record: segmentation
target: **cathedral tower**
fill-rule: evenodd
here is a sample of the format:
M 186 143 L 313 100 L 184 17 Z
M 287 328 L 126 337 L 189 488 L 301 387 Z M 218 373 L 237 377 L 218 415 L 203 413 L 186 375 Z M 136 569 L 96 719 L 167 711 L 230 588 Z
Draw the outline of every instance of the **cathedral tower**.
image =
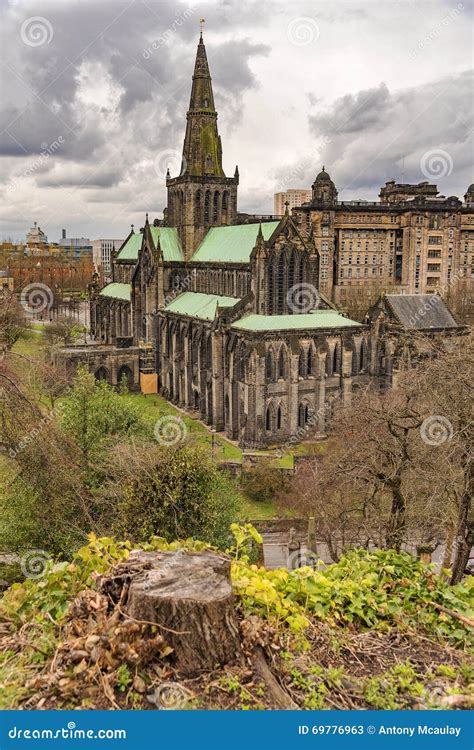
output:
M 237 190 L 239 179 L 237 167 L 233 178 L 226 178 L 222 165 L 222 148 L 217 126 L 217 113 L 215 109 L 211 78 L 204 44 L 201 32 L 197 51 L 186 128 L 180 176 L 174 177 L 167 175 L 168 206 L 166 222 L 168 226 L 178 227 L 185 258 L 189 259 L 203 238 L 208 228 L 214 226 L 227 225 L 235 223 L 237 212 Z

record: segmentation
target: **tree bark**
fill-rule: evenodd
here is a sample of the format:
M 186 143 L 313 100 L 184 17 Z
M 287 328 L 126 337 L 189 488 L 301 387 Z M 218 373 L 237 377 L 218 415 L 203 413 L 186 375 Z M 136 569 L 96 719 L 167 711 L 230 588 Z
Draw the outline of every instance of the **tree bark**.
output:
M 112 577 L 102 582 L 101 588 L 113 593 L 114 584 L 116 597 L 118 593 L 117 581 L 129 582 L 128 593 L 122 611 L 132 619 L 157 625 L 162 630 L 167 642 L 174 649 L 178 668 L 185 674 L 191 674 L 201 670 L 212 670 L 218 665 L 235 661 L 240 656 L 240 643 L 232 589 L 230 581 L 230 558 L 209 551 L 191 552 L 180 550 L 175 552 L 133 551 L 126 563 L 116 568 Z

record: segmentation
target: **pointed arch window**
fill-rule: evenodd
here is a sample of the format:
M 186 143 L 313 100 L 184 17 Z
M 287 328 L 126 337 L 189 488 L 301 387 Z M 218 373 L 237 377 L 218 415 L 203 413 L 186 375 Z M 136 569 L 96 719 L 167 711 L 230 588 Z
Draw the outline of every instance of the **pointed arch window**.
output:
M 364 371 L 366 369 L 367 361 L 367 351 L 366 342 L 362 341 L 360 349 L 360 353 L 359 368 L 360 371 Z
M 272 430 L 271 429 L 271 415 L 270 406 L 267 406 L 265 417 L 265 429 L 268 431 Z
M 207 339 L 206 346 L 206 365 L 207 369 L 211 369 L 212 367 L 212 338 L 210 334 Z
M 286 259 L 284 253 L 282 253 L 278 261 L 276 284 L 276 314 L 283 314 L 285 310 L 285 281 Z
M 281 406 L 279 406 L 277 412 L 277 430 L 280 430 L 282 426 L 282 413 Z
M 273 256 L 269 261 L 267 268 L 268 280 L 268 312 L 271 316 L 274 312 L 274 291 L 275 293 L 274 275 L 275 272 Z
M 205 225 L 209 225 L 210 221 L 210 210 L 211 194 L 209 190 L 207 190 L 205 194 L 204 209 L 204 223 Z
M 333 351 L 332 372 L 334 374 L 339 372 L 340 370 L 340 348 L 339 344 L 336 344 Z
M 298 426 L 300 427 L 304 427 L 306 423 L 305 420 L 305 407 L 303 403 L 300 403 L 298 409 Z
M 266 379 L 272 381 L 274 378 L 274 357 L 273 352 L 270 348 L 266 355 Z
M 214 224 L 218 223 L 219 209 L 219 192 L 215 190 L 213 200 L 213 222 Z
M 198 190 L 195 195 L 194 206 L 194 219 L 196 225 L 200 225 L 202 221 L 202 208 L 201 203 L 202 199 L 202 195 L 200 190 Z
M 303 348 L 300 349 L 299 360 L 299 376 L 303 378 L 305 378 L 307 374 L 307 356 Z
M 310 376 L 314 375 L 314 351 L 311 345 L 308 350 L 307 357 L 307 372 L 308 376 Z
M 285 377 L 286 365 L 286 353 L 283 345 L 280 349 L 278 359 L 278 378 L 283 378 Z
M 297 258 L 296 253 L 297 252 L 293 251 L 290 257 L 288 267 L 288 288 L 289 290 L 295 285 L 296 281 L 295 282 L 297 271 Z M 289 312 L 292 312 L 291 307 Z

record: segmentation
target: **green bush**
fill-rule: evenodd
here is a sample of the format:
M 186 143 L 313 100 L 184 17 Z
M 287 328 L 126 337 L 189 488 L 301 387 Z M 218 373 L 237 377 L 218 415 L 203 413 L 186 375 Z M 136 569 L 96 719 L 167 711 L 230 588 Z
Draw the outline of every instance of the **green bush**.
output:
M 116 533 L 138 542 L 145 540 L 155 535 L 163 537 L 168 541 L 193 537 L 223 548 L 228 544 L 230 523 L 238 516 L 240 499 L 232 481 L 223 473 L 205 450 L 200 447 L 184 444 L 177 446 L 162 446 L 156 448 L 146 465 L 138 469 L 122 488 L 122 496 L 117 507 Z

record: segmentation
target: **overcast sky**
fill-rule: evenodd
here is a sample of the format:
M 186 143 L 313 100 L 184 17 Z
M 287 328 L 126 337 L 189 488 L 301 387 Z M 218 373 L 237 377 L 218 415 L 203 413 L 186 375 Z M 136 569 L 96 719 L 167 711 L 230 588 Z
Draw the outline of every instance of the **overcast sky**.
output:
M 165 171 L 178 172 L 201 15 L 206 19 L 204 35 L 213 83 L 226 174 L 231 176 L 237 163 L 240 171 L 239 208 L 244 211 L 272 213 L 274 191 L 294 187 L 309 187 L 323 163 L 336 183 L 340 199 L 363 198 L 376 199 L 380 186 L 390 179 L 417 182 L 431 177 L 444 195 L 463 195 L 473 179 L 473 150 L 472 1 L 452 2 L 445 0 L 335 0 L 320 2 L 300 0 L 225 0 L 195 3 L 166 0 L 0 0 L 1 51 L 0 170 L 0 238 L 22 239 L 35 219 L 53 242 L 58 240 L 62 226 L 73 237 L 126 237 L 131 223 L 142 227 L 145 212 L 160 218 L 166 202 Z

